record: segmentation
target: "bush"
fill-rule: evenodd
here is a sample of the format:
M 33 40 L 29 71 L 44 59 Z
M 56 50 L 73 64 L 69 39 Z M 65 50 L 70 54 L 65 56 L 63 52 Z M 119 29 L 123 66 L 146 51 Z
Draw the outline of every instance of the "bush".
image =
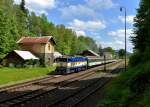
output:
M 0 64 L 0 68 L 2 68 L 4 66 Z
M 141 56 L 143 60 L 141 61 L 144 62 L 150 60 L 150 47 L 147 47 L 145 53 L 144 51 L 143 56 Z
M 142 54 L 141 53 L 137 51 L 138 52 L 136 52 L 132 55 L 130 56 L 129 65 L 129 66 L 133 67 L 140 63 L 142 60 L 142 56 L 141 58 Z
M 39 61 L 37 60 L 31 60 L 33 59 L 26 61 L 24 65 L 24 67 L 34 67 L 35 66 L 36 67 L 40 65 Z
M 142 93 L 146 90 L 145 89 L 150 82 L 149 79 L 150 81 L 150 72 L 144 71 L 146 72 L 139 73 L 136 75 L 135 75 L 134 79 L 133 77 L 131 82 L 130 80 L 130 86 L 129 86 L 131 91 L 134 93 L 138 93 L 136 94 L 141 93 Z
M 46 65 L 43 59 L 39 59 L 41 60 L 39 62 L 41 67 L 46 67 Z

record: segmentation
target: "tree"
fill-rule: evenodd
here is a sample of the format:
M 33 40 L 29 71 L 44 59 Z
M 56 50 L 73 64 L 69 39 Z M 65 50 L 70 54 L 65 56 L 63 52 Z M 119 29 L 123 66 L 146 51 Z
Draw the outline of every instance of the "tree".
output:
M 101 45 L 99 45 L 99 55 L 102 56 L 103 54 L 103 50 Z
M 143 56 L 139 62 L 140 62 L 144 61 L 143 62 L 147 61 L 150 57 L 149 53 L 150 53 L 150 28 L 149 24 L 150 26 L 150 4 L 149 0 L 141 0 L 140 5 L 140 6 L 137 10 L 137 14 L 134 20 L 135 22 L 134 27 L 134 31 L 135 35 L 136 36 L 132 37 L 132 41 L 134 45 L 134 48 L 137 53 L 138 50 L 138 55 L 139 53 L 142 57 Z
M 0 29 L 0 58 L 1 58 L 10 51 L 14 48 L 15 48 L 15 42 L 18 35 L 18 31 L 16 25 L 16 18 L 14 14 L 13 1 L 11 0 L 1 0 L 0 5 L 0 26 L 1 24 Z M 9 10 L 11 11 L 8 11 Z
M 83 43 L 80 47 L 82 47 L 82 50 L 89 49 L 94 51 L 98 53 L 98 47 L 94 40 L 92 38 L 88 37 L 81 36 L 77 39 L 79 39 L 79 41 Z
M 25 2 L 26 1 L 22 0 L 20 4 L 21 5 L 14 5 L 16 17 L 17 25 L 18 30 L 20 37 L 30 35 L 30 30 L 29 32 L 30 25 L 28 11 L 25 7 Z
M 103 51 L 108 52 L 110 52 L 113 56 L 115 53 L 115 52 L 113 48 L 111 47 L 107 47 L 103 49 Z
M 25 0 L 21 0 L 20 7 L 20 8 L 25 14 L 27 12 L 25 6 Z
M 118 52 L 118 54 L 119 58 L 123 59 L 125 55 L 125 50 L 124 49 L 120 49 Z
M 134 20 L 135 21 L 134 28 L 135 26 L 134 31 L 134 33 L 137 35 L 134 37 L 132 37 L 132 42 L 133 42 L 135 47 L 133 48 L 137 49 L 142 52 L 145 51 L 146 48 L 149 43 L 150 40 L 148 39 L 150 38 L 149 35 L 150 34 L 149 30 L 150 26 L 149 27 L 150 23 L 150 14 L 149 10 L 150 8 L 150 4 L 149 0 L 142 0 L 140 4 L 140 7 L 141 8 L 137 9 L 137 14 Z
M 43 13 L 40 17 L 40 20 L 41 32 L 42 35 L 47 36 L 51 35 L 51 34 L 50 30 L 51 31 L 49 28 L 49 23 L 46 15 L 44 14 Z
M 42 30 L 41 25 L 41 20 L 39 16 L 35 16 L 37 15 L 33 12 L 31 12 L 31 15 L 29 17 L 29 31 L 35 36 L 39 36 L 43 34 L 41 34 Z

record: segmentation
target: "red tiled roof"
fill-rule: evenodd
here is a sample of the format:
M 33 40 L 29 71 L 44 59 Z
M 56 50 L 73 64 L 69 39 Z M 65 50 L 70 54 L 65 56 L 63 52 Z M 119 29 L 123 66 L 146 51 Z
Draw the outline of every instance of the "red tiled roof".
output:
M 27 44 L 40 43 L 47 43 L 51 38 L 52 40 L 52 36 L 48 36 L 46 37 L 23 37 L 18 41 L 16 42 L 20 44 L 22 44 L 20 43 Z

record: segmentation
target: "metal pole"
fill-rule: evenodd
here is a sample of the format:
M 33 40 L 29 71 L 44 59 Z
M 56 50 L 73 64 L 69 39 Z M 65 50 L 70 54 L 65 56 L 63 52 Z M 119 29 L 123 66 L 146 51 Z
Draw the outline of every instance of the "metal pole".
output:
M 106 71 L 106 57 L 104 53 L 104 71 Z
M 126 38 L 126 18 L 127 14 L 126 11 L 126 7 L 122 7 L 121 6 L 120 11 L 123 11 L 124 8 L 125 14 L 124 18 L 125 16 L 125 72 L 127 69 L 126 63 L 127 61 L 126 62 L 127 54 L 127 45 L 126 41 L 127 43 Z
M 127 54 L 127 50 L 126 47 L 127 49 L 127 45 L 126 41 L 127 43 L 126 38 L 126 14 L 127 16 L 126 11 L 126 7 L 125 10 L 125 71 L 127 70 L 126 66 L 127 68 L 126 63 Z

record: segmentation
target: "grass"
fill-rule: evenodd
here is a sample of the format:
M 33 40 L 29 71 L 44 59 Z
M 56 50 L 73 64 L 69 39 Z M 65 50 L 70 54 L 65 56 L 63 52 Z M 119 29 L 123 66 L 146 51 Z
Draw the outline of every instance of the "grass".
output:
M 12 84 L 10 83 L 15 83 L 19 81 L 31 79 L 42 76 L 46 76 L 47 75 L 53 71 L 54 71 L 55 68 L 53 67 L 38 67 L 36 68 L 0 68 L 0 85 L 8 84 L 8 83 Z
M 150 60 L 149 62 L 141 63 L 140 64 L 135 66 L 131 68 L 126 72 L 122 73 L 119 77 L 113 80 L 106 88 L 106 94 L 103 100 L 98 106 L 99 107 L 150 107 Z

